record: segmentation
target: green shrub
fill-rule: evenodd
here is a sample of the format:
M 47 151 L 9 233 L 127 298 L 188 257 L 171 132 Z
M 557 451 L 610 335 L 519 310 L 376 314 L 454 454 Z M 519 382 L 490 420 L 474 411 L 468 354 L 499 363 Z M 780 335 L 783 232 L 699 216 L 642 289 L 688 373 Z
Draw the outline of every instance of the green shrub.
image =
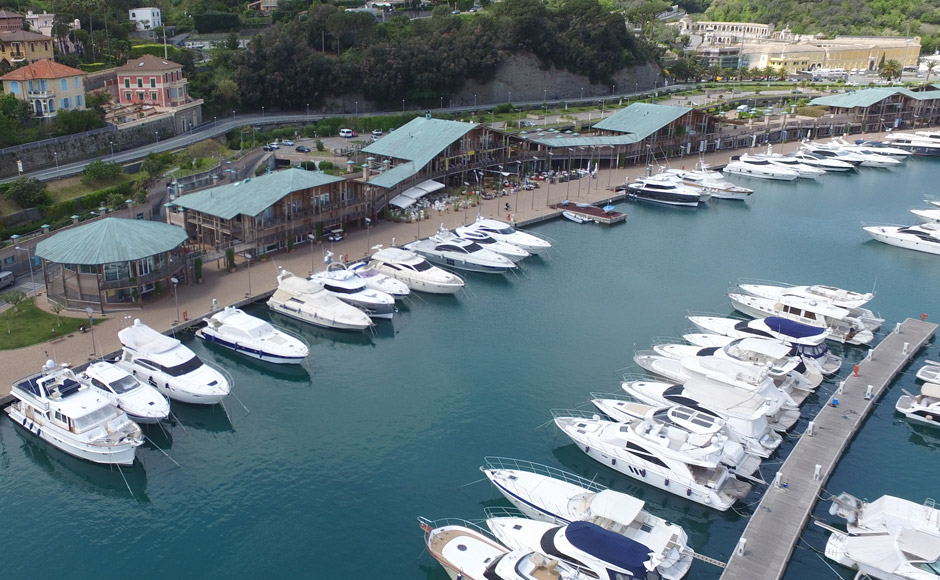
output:
M 87 165 L 82 173 L 81 182 L 86 185 L 90 185 L 100 181 L 115 177 L 121 174 L 123 171 L 121 164 L 114 162 L 106 162 L 99 160 L 95 160 Z
M 333 162 L 329 161 L 321 161 L 319 164 L 319 169 L 323 171 L 334 169 L 334 165 Z
M 20 177 L 9 184 L 4 194 L 9 199 L 23 209 L 37 207 L 45 204 L 49 202 L 49 196 L 44 183 L 34 178 Z

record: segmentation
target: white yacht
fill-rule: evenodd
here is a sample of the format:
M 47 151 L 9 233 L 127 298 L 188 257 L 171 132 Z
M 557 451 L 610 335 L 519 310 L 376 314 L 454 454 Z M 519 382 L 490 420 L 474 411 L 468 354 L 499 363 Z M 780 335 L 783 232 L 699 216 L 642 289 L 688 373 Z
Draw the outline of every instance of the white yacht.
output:
M 91 364 L 76 377 L 80 382 L 89 383 L 103 393 L 113 405 L 124 411 L 133 422 L 140 424 L 155 424 L 169 416 L 170 408 L 168 399 L 151 385 L 141 381 L 122 368 L 108 362 L 99 361 Z
M 422 257 L 412 252 L 398 248 L 384 248 L 374 253 L 366 266 L 383 274 L 405 283 L 411 290 L 437 294 L 454 294 L 466 285 L 463 279 L 454 274 L 432 265 Z
M 919 134 L 901 133 L 890 133 L 885 138 L 886 143 L 893 147 L 909 151 L 914 155 L 923 156 L 940 156 L 940 142 L 927 136 Z
M 541 550 L 577 566 L 581 572 L 595 578 L 645 579 L 658 577 L 649 547 L 626 536 L 618 534 L 586 521 L 577 521 L 560 526 L 552 523 L 524 518 L 517 511 L 495 508 L 485 508 L 487 526 L 500 542 L 515 550 L 524 551 Z
M 916 376 L 918 379 L 926 382 L 940 383 L 940 362 L 930 360 L 926 360 L 924 365 L 917 371 Z
M 757 160 L 765 160 L 775 165 L 796 171 L 800 178 L 805 178 L 812 179 L 820 177 L 826 173 L 824 169 L 804 163 L 792 156 L 786 156 L 778 153 L 776 154 L 772 152 L 771 146 L 768 146 L 767 153 L 749 154 L 742 154 L 741 159 L 745 158 Z
M 380 272 L 363 261 L 348 265 L 348 269 L 354 272 L 365 283 L 366 287 L 389 294 L 397 300 L 405 298 L 409 296 L 411 291 L 407 284 L 401 281 Z M 379 245 L 376 249 L 381 249 Z
M 940 223 L 940 209 L 913 209 L 909 211 L 916 216 L 921 223 Z
M 732 200 L 745 200 L 753 193 L 753 189 L 738 185 L 726 180 L 721 172 L 710 170 L 704 162 L 698 162 L 694 170 L 677 169 L 671 168 L 665 171 L 680 178 L 684 184 L 710 192 L 711 197 Z
M 655 516 L 644 509 L 644 502 L 629 495 L 608 489 L 594 482 L 555 468 L 522 460 L 497 457 L 486 457 L 481 470 L 495 487 L 517 508 L 528 517 L 555 525 L 565 525 L 577 521 L 585 521 L 627 537 L 648 548 L 650 564 L 664 578 L 669 580 L 681 578 L 687 573 L 692 562 L 692 551 L 688 546 L 688 537 L 682 527 Z
M 310 281 L 320 284 L 328 292 L 340 300 L 361 310 L 373 318 L 391 319 L 396 311 L 395 298 L 387 293 L 369 288 L 363 279 L 358 276 L 354 271 L 343 269 L 333 269 L 314 273 L 309 277 Z
M 832 142 L 841 145 L 842 147 L 851 151 L 857 151 L 866 154 L 875 154 L 890 157 L 898 160 L 903 161 L 912 156 L 912 152 L 899 148 L 890 146 L 882 142 L 878 142 L 859 140 L 854 143 L 850 143 L 841 138 L 837 137 L 832 139 Z
M 711 190 L 699 187 L 693 187 L 685 184 L 678 176 L 667 174 L 660 174 L 650 177 L 639 177 L 633 182 L 626 185 L 628 195 L 637 199 L 670 205 L 694 207 L 707 200 L 711 195 Z
M 874 151 L 869 148 L 847 143 L 841 139 L 833 139 L 830 146 L 839 151 L 844 151 L 856 154 L 862 157 L 861 166 L 868 167 L 891 167 L 898 166 L 901 162 L 901 160 L 885 153 Z
M 803 324 L 828 328 L 830 332 L 829 338 L 836 341 L 855 345 L 867 345 L 874 339 L 873 331 L 868 329 L 862 320 L 848 309 L 800 296 L 783 295 L 777 300 L 733 292 L 727 295 L 735 309 L 747 315 L 757 318 L 777 316 L 789 319 Z
M 455 229 L 453 235 L 474 241 L 485 249 L 489 250 L 506 257 L 514 262 L 518 262 L 531 255 L 528 251 L 511 243 L 497 240 L 487 233 L 480 230 L 465 226 L 460 226 Z M 438 233 L 443 236 L 443 232 Z
M 147 326 L 138 319 L 132 325 L 119 331 L 118 336 L 123 346 L 122 356 L 115 364 L 129 372 L 139 379 L 153 385 L 163 394 L 173 400 L 188 403 L 209 405 L 219 403 L 230 391 L 230 383 L 222 373 L 206 364 L 191 350 L 176 339 L 162 334 Z
M 290 271 L 282 270 L 278 275 L 278 288 L 267 302 L 269 308 L 284 315 L 321 327 L 340 330 L 363 330 L 373 325 L 371 318 L 363 311 L 340 300 L 324 289 L 323 285 L 294 275 Z
M 664 431 L 662 426 L 646 422 L 623 424 L 599 419 L 576 416 L 560 416 L 555 414 L 555 425 L 576 443 L 580 449 L 593 459 L 626 475 L 665 491 L 704 505 L 723 511 L 750 492 L 751 485 L 737 479 L 727 463 L 744 462 L 746 454 L 741 446 L 734 446 L 740 457 L 726 457 L 723 452 L 728 439 L 688 442 L 689 434 L 668 429 Z M 671 437 L 676 437 L 684 443 L 698 443 L 692 450 L 678 451 L 670 448 Z
M 823 375 L 829 376 L 838 372 L 842 364 L 842 358 L 831 353 L 825 342 L 831 332 L 828 328 L 807 325 L 780 317 L 771 317 L 749 320 L 712 316 L 688 316 L 687 318 L 697 327 L 709 333 L 713 333 L 733 338 L 757 337 L 780 340 L 796 348 L 798 353 L 807 364 L 814 364 Z
M 500 254 L 484 249 L 477 243 L 467 239 L 456 238 L 446 241 L 440 241 L 432 237 L 405 244 L 404 248 L 422 256 L 430 262 L 441 266 L 475 272 L 497 274 L 506 272 L 517 267 L 515 263 Z
M 510 550 L 491 538 L 474 524 L 465 521 L 450 519 L 433 521 L 419 517 L 419 525 L 425 536 L 425 544 L 432 557 L 440 563 L 451 580 L 592 580 L 582 573 L 553 557 L 546 556 L 541 551 L 523 550 Z
M 776 301 L 788 296 L 802 297 L 808 300 L 828 303 L 838 307 L 847 309 L 852 317 L 858 318 L 867 329 L 875 332 L 883 325 L 884 319 L 877 316 L 869 309 L 862 307 L 875 297 L 874 293 L 860 293 L 839 288 L 820 284 L 802 286 L 798 285 L 763 283 L 742 283 L 737 286 L 748 294 Z
M 791 169 L 776 165 L 766 160 L 754 158 L 745 154 L 740 156 L 733 156 L 731 161 L 724 167 L 723 172 L 727 174 L 773 180 L 792 181 L 798 179 L 800 174 Z
M 877 241 L 907 249 L 934 254 L 940 254 L 940 223 L 929 222 L 911 226 L 866 226 L 862 228 L 871 235 Z
M 827 172 L 846 172 L 856 169 L 856 165 L 848 162 L 833 158 L 817 155 L 805 150 L 798 150 L 791 155 L 801 163 L 821 169 Z
M 816 523 L 831 533 L 824 550 L 827 557 L 858 572 L 856 578 L 866 577 L 884 580 L 935 580 L 940 578 L 940 512 L 931 499 L 919 504 L 893 496 L 886 495 L 872 502 L 864 502 L 844 492 L 833 499 L 829 513 L 847 519 L 846 533 L 826 524 Z
M 96 463 L 114 465 L 130 465 L 134 462 L 136 450 L 143 442 L 142 430 L 124 412 L 112 405 L 110 399 L 98 390 L 79 383 L 68 369 L 56 366 L 50 359 L 40 373 L 22 379 L 13 384 L 11 391 L 14 401 L 5 409 L 12 421 L 44 441 L 70 455 Z
M 789 379 L 791 373 L 799 373 L 807 382 L 810 389 L 817 387 L 823 380 L 822 374 L 814 367 L 807 367 L 801 358 L 795 353 L 795 349 L 778 341 L 753 337 L 753 338 L 731 339 L 725 346 L 704 347 L 687 344 L 658 344 L 652 348 L 657 354 L 679 360 L 693 356 L 713 356 L 755 365 L 763 368 L 779 387 Z M 804 388 L 803 381 L 795 381 L 794 388 Z
M 761 457 L 768 457 L 782 444 L 782 437 L 770 423 L 772 418 L 774 426 L 780 426 L 780 431 L 786 431 L 777 421 L 779 417 L 788 422 L 790 416 L 795 416 L 794 421 L 798 418 L 798 413 L 779 411 L 771 418 L 772 406 L 764 397 L 748 396 L 739 391 L 720 386 L 712 388 L 698 386 L 694 388 L 655 381 L 624 381 L 622 385 L 623 390 L 630 396 L 651 406 L 681 408 L 720 418 L 734 435 L 734 439 L 744 446 L 748 453 Z
M 865 160 L 865 157 L 859 153 L 844 150 L 838 146 L 830 143 L 826 144 L 815 142 L 806 141 L 804 140 L 802 144 L 802 150 L 810 153 L 818 157 L 834 159 L 851 164 L 856 167 L 861 166 Z
M 906 416 L 909 420 L 936 427 L 940 427 L 940 384 L 926 382 L 922 384 L 920 394 L 914 395 L 905 390 L 903 394 L 896 403 L 896 410 Z
M 308 346 L 301 340 L 277 328 L 262 319 L 249 315 L 240 309 L 228 305 L 222 310 L 205 319 L 206 326 L 197 330 L 195 334 L 200 338 L 249 357 L 264 361 L 281 364 L 301 364 L 309 352 Z
M 513 244 L 527 251 L 531 254 L 536 255 L 551 248 L 551 243 L 536 235 L 513 228 L 510 224 L 499 220 L 478 216 L 475 222 L 466 228 L 485 232 L 495 239 Z

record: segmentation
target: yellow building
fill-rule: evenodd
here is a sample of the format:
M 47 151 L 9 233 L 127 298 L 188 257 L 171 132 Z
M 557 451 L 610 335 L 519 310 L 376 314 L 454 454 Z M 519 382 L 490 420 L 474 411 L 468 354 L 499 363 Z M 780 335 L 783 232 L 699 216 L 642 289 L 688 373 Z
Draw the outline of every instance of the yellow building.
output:
M 755 42 L 745 42 L 742 47 L 742 67 L 751 68 L 765 68 L 769 66 L 785 69 L 788 74 L 819 69 L 853 71 L 877 70 L 882 60 L 896 60 L 906 67 L 916 67 L 920 53 L 920 38 L 839 37 L 832 39 L 808 39 L 804 37 L 798 42 L 765 41 Z
M 6 31 L 0 32 L 0 61 L 6 61 L 10 66 L 23 62 L 34 62 L 38 60 L 53 58 L 53 39 L 38 33 L 22 30 L 16 31 Z
M 84 72 L 49 60 L 41 60 L 29 65 L 15 69 L 0 78 L 4 93 L 13 94 L 16 98 L 27 101 L 34 115 L 40 117 L 54 117 L 59 110 L 85 110 Z

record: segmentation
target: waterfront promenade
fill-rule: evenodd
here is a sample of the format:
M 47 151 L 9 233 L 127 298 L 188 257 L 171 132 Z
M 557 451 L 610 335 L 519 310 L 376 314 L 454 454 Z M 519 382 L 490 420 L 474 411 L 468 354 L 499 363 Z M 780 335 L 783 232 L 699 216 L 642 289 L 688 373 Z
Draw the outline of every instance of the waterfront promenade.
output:
M 857 373 L 852 373 L 813 420 L 781 467 L 776 479 L 764 493 L 722 575 L 721 580 L 781 579 L 817 499 L 823 498 L 825 485 L 847 446 L 896 375 L 927 342 L 937 329 L 937 324 L 909 318 L 891 333 L 859 364 Z
M 324 268 L 323 255 L 331 250 L 336 258 L 345 254 L 350 262 L 371 254 L 373 246 L 380 244 L 384 247 L 403 244 L 430 235 L 442 225 L 451 228 L 473 221 L 478 215 L 505 220 L 511 215 L 518 224 L 534 223 L 559 216 L 562 210 L 549 207 L 562 201 L 599 203 L 611 199 L 611 188 L 648 172 L 647 166 L 632 166 L 624 169 L 601 170 L 596 177 L 553 184 L 541 182 L 540 188 L 483 201 L 479 206 L 462 211 L 446 213 L 416 223 L 400 223 L 381 221 L 369 230 L 361 229 L 351 230 L 341 242 L 296 245 L 294 253 L 275 252 L 265 263 L 254 259 L 249 266 L 239 255 L 237 272 L 229 273 L 221 261 L 206 263 L 203 268 L 203 284 L 194 284 L 191 279 L 177 287 L 178 307 L 171 288 L 166 290 L 160 296 L 146 298 L 140 308 L 106 312 L 104 318 L 96 317 L 94 333 L 77 333 L 49 342 L 4 352 L 5 365 L 0 365 L 0 404 L 7 400 L 13 382 L 39 370 L 47 359 L 78 366 L 91 360 L 121 350 L 117 334 L 124 324 L 137 319 L 160 331 L 169 332 L 186 313 L 189 323 L 196 321 L 210 313 L 214 298 L 220 307 L 245 302 L 272 292 L 276 286 L 277 268 L 282 267 L 299 275 Z M 721 151 L 704 157 L 707 163 L 717 168 L 726 164 L 733 155 L 764 148 Z M 672 167 L 694 167 L 698 157 L 690 156 L 668 160 Z M 788 143 L 775 147 L 775 151 L 784 153 L 799 149 L 799 143 Z M 760 203 L 760 180 L 752 180 L 748 185 L 757 189 L 752 203 Z M 41 288 L 36 303 L 48 308 Z M 83 317 L 82 313 L 65 311 L 62 316 Z M 868 134 L 868 138 L 879 138 L 879 134 Z M 580 226 L 571 227 L 608 227 L 598 225 Z M 504 209 L 507 202 L 512 210 Z M 628 214 L 626 228 L 631 220 Z

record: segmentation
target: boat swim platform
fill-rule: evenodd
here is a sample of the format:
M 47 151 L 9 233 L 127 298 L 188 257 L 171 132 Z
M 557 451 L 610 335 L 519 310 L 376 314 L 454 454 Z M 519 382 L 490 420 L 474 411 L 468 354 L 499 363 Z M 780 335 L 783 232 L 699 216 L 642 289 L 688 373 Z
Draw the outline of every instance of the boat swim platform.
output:
M 846 447 L 895 376 L 930 339 L 939 325 L 916 319 L 907 319 L 886 336 L 858 365 L 857 377 L 853 370 L 809 425 L 769 486 L 750 519 L 720 578 L 724 580 L 781 579 L 815 504 Z M 832 405 L 837 398 L 838 406 Z M 870 385 L 871 393 L 866 397 Z
M 562 203 L 553 205 L 552 208 L 560 212 L 568 211 L 582 218 L 586 221 L 592 221 L 598 223 L 609 225 L 626 221 L 627 213 L 615 211 L 605 211 L 597 206 L 585 203 Z

